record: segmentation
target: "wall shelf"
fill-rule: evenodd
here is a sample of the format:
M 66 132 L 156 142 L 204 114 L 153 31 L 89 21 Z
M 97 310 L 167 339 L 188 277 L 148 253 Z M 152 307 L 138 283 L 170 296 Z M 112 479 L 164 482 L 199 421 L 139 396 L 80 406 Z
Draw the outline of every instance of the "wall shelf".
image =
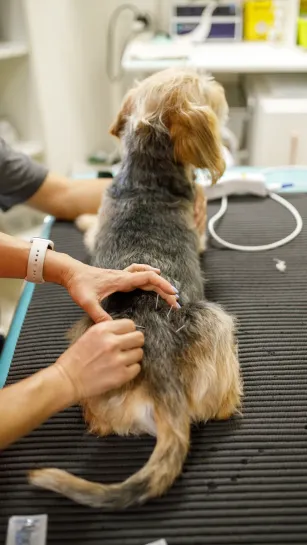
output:
M 136 40 L 129 44 L 123 57 L 122 65 L 125 72 L 153 72 L 177 65 L 186 65 L 205 69 L 214 73 L 292 73 L 307 72 L 307 52 L 299 47 L 295 47 L 259 42 L 207 43 L 195 46 L 187 44 L 186 50 L 181 46 L 177 59 L 174 53 L 176 48 L 173 42 L 163 48 L 158 44 Z
M 0 42 L 0 60 L 3 60 L 15 58 L 26 56 L 28 53 L 28 49 L 27 45 L 22 43 L 16 42 Z

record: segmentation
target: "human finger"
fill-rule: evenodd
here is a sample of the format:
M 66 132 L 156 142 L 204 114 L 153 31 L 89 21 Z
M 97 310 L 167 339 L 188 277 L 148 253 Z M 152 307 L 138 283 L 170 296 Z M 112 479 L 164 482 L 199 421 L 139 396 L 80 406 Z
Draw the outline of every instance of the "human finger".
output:
M 141 362 L 141 361 L 143 357 L 143 352 L 142 348 L 136 348 L 134 349 L 125 351 L 121 353 L 121 357 L 122 363 L 126 366 Z
M 134 263 L 125 269 L 125 271 L 133 273 L 133 272 L 137 272 L 152 271 L 156 273 L 156 274 L 160 274 L 161 272 L 159 268 L 151 267 L 150 265 L 144 264 L 136 264 Z
M 135 348 L 139 348 L 143 346 L 144 346 L 144 336 L 142 332 L 138 331 L 133 331 L 135 332 L 123 334 L 120 338 L 120 346 L 121 350 L 130 350 Z
M 114 334 L 117 335 L 122 335 L 130 333 L 136 331 L 136 327 L 133 321 L 128 319 L 117 319 L 110 322 L 103 324 L 103 328 L 109 332 Z

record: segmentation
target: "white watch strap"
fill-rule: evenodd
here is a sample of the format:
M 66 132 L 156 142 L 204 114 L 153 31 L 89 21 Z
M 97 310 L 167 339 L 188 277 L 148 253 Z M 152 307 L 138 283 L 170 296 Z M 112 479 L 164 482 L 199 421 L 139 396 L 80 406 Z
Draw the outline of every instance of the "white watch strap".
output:
M 34 237 L 31 241 L 32 243 L 28 260 L 27 274 L 26 279 L 28 282 L 39 283 L 44 283 L 43 274 L 43 270 L 47 249 L 53 250 L 55 244 L 51 241 L 46 239 Z

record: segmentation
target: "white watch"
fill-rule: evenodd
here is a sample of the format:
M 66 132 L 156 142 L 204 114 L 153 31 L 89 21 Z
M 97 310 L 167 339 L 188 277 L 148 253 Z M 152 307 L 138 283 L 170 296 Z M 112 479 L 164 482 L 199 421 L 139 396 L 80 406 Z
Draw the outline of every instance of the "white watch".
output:
M 31 242 L 31 247 L 29 256 L 28 261 L 26 281 L 31 282 L 38 284 L 40 283 L 44 283 L 43 274 L 43 268 L 47 250 L 49 249 L 54 250 L 54 243 L 50 240 L 45 239 L 37 237 L 33 237 L 30 242 Z

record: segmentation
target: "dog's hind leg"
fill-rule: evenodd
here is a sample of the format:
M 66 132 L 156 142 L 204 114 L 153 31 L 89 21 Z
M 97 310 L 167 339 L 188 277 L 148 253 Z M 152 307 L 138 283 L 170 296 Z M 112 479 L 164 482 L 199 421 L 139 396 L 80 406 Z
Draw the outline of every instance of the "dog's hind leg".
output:
M 114 430 L 113 429 L 111 424 L 108 420 L 107 416 L 106 411 L 101 410 L 102 400 L 98 398 L 92 398 L 83 403 L 83 409 L 84 419 L 88 425 L 89 431 L 91 433 L 102 436 L 106 436 L 112 434 Z
M 199 254 L 200 255 L 204 253 L 207 247 L 207 235 L 205 231 L 199 238 L 199 246 L 198 250 Z
M 190 370 L 191 376 L 188 395 L 191 419 L 195 421 L 206 421 L 210 419 L 226 419 L 239 410 L 242 393 L 242 388 L 235 335 L 235 324 L 233 318 L 217 305 L 209 303 L 204 303 L 204 307 L 195 309 L 193 335 L 194 339 L 184 355 L 187 365 L 187 371 Z M 194 331 L 197 331 L 196 337 Z
M 232 376 L 230 379 L 228 387 L 218 411 L 216 415 L 215 414 L 215 419 L 220 420 L 226 420 L 230 418 L 233 414 L 238 413 L 241 404 L 242 390 L 242 383 L 239 372 L 238 367 L 237 347 L 235 345 L 231 351 L 228 357 L 228 364 L 232 369 Z
M 124 388 L 117 390 L 103 396 L 100 396 L 86 400 L 83 404 L 84 414 L 85 419 L 89 426 L 89 430 L 93 433 L 103 436 L 113 433 L 124 436 L 129 434 L 140 435 L 145 433 L 156 437 L 156 425 L 154 417 L 154 405 L 152 400 L 144 391 L 141 387 L 134 387 L 130 384 Z

